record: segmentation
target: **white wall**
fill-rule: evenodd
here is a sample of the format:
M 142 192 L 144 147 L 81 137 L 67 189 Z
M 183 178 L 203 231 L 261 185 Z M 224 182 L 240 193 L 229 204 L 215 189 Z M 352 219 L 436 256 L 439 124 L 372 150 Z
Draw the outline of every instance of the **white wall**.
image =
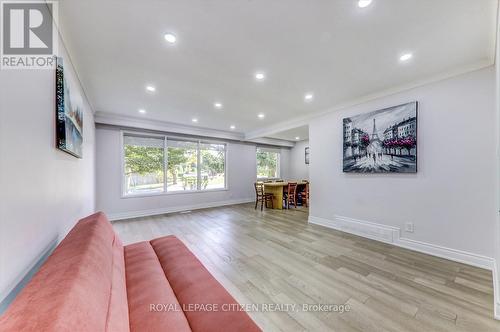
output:
M 84 136 L 83 159 L 78 159 L 57 149 L 55 145 L 55 70 L 1 70 L 0 75 L 0 181 L 1 185 L 0 198 L 0 302 L 4 298 L 28 271 L 49 244 L 62 239 L 78 219 L 94 212 L 95 202 L 95 130 L 92 110 L 86 100 L 84 107 Z M 74 86 L 79 86 L 69 60 L 64 50 L 59 53 L 64 57 L 66 77 L 72 81 Z
M 290 157 L 289 178 L 292 179 L 298 180 L 303 179 L 309 179 L 309 165 L 305 165 L 305 148 L 309 146 L 309 140 L 302 141 L 296 142 L 296 144 L 290 151 Z
M 497 162 L 496 166 L 497 170 L 497 177 L 496 181 L 497 187 L 496 195 L 497 205 L 497 211 L 500 211 L 500 195 L 499 197 L 500 189 L 500 20 L 497 20 L 497 35 L 495 64 L 496 72 L 496 105 L 497 109 L 496 128 L 497 135 L 496 139 L 497 143 Z M 500 221 L 499 214 L 497 214 L 495 233 L 495 256 L 496 263 L 494 273 L 495 306 L 495 318 L 500 319 Z M 500 7 L 499 5 L 497 18 L 500 18 Z
M 279 177 L 283 179 L 290 179 L 291 169 L 291 149 L 285 148 L 281 148 L 280 151 L 280 175 Z
M 121 150 L 120 131 L 117 127 L 99 126 L 96 131 L 97 149 L 97 208 L 105 212 L 112 219 L 116 219 L 142 215 L 146 215 L 191 209 L 208 206 L 215 206 L 225 204 L 253 201 L 255 196 L 253 184 L 256 179 L 256 145 L 240 143 L 228 143 L 227 150 L 227 158 L 228 190 L 223 191 L 167 194 L 143 197 L 121 198 L 121 183 L 122 179 L 121 168 Z M 282 149 L 282 158 L 287 158 L 287 152 Z M 286 159 L 281 162 L 287 164 Z M 284 173 L 288 172 L 285 166 Z
M 332 220 L 340 216 L 402 228 L 405 222 L 414 222 L 415 233 L 402 232 L 402 237 L 490 258 L 494 256 L 494 229 L 498 204 L 495 197 L 496 177 L 496 135 L 495 112 L 495 72 L 493 67 L 484 69 L 439 82 L 424 86 L 332 113 L 312 120 L 310 124 L 310 134 L 311 162 L 310 167 L 311 193 L 311 216 Z M 418 126 L 418 174 L 350 174 L 342 172 L 342 119 L 351 116 L 415 100 L 419 101 Z

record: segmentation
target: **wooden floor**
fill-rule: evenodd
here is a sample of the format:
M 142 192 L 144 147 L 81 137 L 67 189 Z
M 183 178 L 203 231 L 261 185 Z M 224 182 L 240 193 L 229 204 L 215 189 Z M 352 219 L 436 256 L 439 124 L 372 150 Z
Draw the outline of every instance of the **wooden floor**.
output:
M 225 207 L 114 222 L 114 226 L 125 244 L 170 234 L 174 234 L 184 242 L 237 300 L 244 304 L 297 304 L 301 309 L 303 304 L 348 304 L 351 311 L 342 313 L 336 312 L 274 311 L 249 313 L 261 328 L 266 331 L 460 331 L 500 331 L 500 321 L 493 320 L 493 294 L 491 272 L 481 269 L 419 253 L 307 223 L 307 209 L 254 211 L 252 203 Z

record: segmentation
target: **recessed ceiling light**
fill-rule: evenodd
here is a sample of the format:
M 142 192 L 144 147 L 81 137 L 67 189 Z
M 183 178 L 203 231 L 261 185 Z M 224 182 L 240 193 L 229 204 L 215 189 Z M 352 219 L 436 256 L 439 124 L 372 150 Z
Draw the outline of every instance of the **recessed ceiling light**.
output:
M 311 101 L 314 97 L 315 96 L 311 93 L 307 93 L 304 97 L 305 101 Z
M 261 119 L 265 118 L 265 114 L 261 113 L 259 113 L 258 116 L 259 119 Z
M 222 103 L 216 102 L 215 104 L 214 102 L 214 107 L 217 109 L 222 109 L 223 106 Z
M 149 92 L 155 92 L 156 90 L 157 89 L 153 86 L 151 85 L 147 85 L 149 86 L 146 86 L 146 90 Z
M 256 80 L 261 81 L 265 79 L 265 74 L 262 72 L 257 72 L 255 75 Z
M 142 114 L 145 114 L 146 112 L 146 110 L 144 109 L 139 109 L 138 112 Z
M 400 59 L 400 61 L 404 62 L 410 60 L 413 56 L 413 54 L 411 53 L 404 53 L 406 54 L 402 54 L 399 59 Z
M 192 122 L 195 123 L 199 122 L 198 121 L 198 119 L 196 118 L 192 118 Z
M 237 127 L 235 125 L 231 125 L 230 128 L 232 130 L 233 130 Z
M 300 137 L 298 136 L 294 138 L 296 139 L 294 140 L 300 140 Z
M 373 0 L 358 0 L 358 5 L 360 8 L 364 8 L 370 5 L 372 1 Z
M 170 33 L 166 33 L 164 36 L 165 40 L 170 43 L 172 44 L 176 42 L 176 36 L 174 34 Z

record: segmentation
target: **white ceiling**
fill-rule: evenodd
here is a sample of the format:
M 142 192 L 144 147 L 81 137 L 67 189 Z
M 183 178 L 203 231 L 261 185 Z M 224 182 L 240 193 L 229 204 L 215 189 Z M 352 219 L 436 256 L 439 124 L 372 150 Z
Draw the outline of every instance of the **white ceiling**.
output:
M 269 135 L 270 138 L 274 138 L 279 139 L 291 141 L 299 141 L 308 140 L 309 136 L 309 127 L 308 125 L 304 125 L 299 127 L 286 130 Z M 298 140 L 295 138 L 299 137 L 299 139 Z
M 60 19 L 63 36 L 90 101 L 96 111 L 190 125 L 193 117 L 200 119 L 195 126 L 223 130 L 234 124 L 237 132 L 249 132 L 287 120 L 321 111 L 374 93 L 471 67 L 487 66 L 493 64 L 497 0 L 374 0 L 368 8 L 360 9 L 355 0 L 272 0 L 231 1 L 181 0 L 164 1 L 156 0 L 61 0 L 60 5 Z M 175 33 L 178 42 L 171 46 L 162 38 L 166 32 Z M 257 83 L 252 76 L 258 70 L 265 71 L 267 79 Z M 399 63 L 399 55 L 409 51 L 415 55 L 406 63 Z M 314 100 L 308 104 L 303 101 L 304 93 L 314 91 Z M 157 90 L 153 95 L 144 91 L 147 84 L 154 84 Z M 223 110 L 215 110 L 212 104 L 217 101 L 224 104 Z M 256 118 L 259 112 L 267 114 L 263 121 Z M 138 108 L 146 108 L 147 114 L 139 115 Z

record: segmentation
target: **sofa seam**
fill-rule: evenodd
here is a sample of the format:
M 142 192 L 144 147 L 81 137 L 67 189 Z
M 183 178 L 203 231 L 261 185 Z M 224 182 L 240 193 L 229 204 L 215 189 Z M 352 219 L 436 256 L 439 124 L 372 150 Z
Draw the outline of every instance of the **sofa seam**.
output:
M 112 256 L 111 263 L 111 272 L 112 272 L 111 276 L 108 302 L 106 319 L 105 322 L 104 331 L 108 331 L 108 324 L 110 316 L 110 311 L 112 294 L 113 282 L 114 263 L 115 259 L 113 250 L 116 242 L 116 234 L 114 234 L 112 243 L 111 247 L 112 251 L 111 252 Z M 129 330 L 130 328 L 130 319 L 129 321 Z
M 181 307 L 182 312 L 191 331 L 193 330 L 184 310 L 181 303 L 180 304 L 178 296 L 175 290 L 170 283 L 170 282 L 168 279 L 167 275 L 159 258 L 157 251 L 156 251 L 154 246 L 152 243 L 153 240 L 149 241 L 148 242 L 148 243 L 151 247 L 153 250 L 160 266 L 162 270 L 166 280 L 175 296 L 177 301 Z

